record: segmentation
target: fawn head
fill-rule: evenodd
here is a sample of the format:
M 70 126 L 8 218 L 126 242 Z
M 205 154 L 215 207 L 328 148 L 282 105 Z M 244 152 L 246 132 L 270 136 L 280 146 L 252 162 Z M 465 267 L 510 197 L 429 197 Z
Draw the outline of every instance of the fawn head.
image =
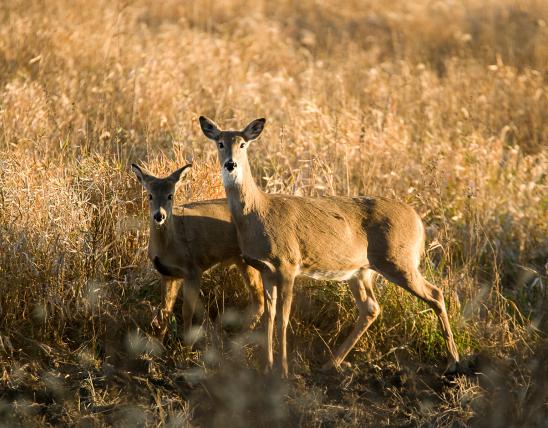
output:
M 231 186 L 235 184 L 240 184 L 243 180 L 243 168 L 247 161 L 247 149 L 251 141 L 257 139 L 263 130 L 266 119 L 262 118 L 253 120 L 242 131 L 223 131 L 211 120 L 201 115 L 199 119 L 201 128 L 205 136 L 215 142 L 217 147 L 224 186 Z
M 187 173 L 192 165 L 191 163 L 177 170 L 167 177 L 163 178 L 158 178 L 143 172 L 139 166 L 132 164 L 131 167 L 137 178 L 147 191 L 148 195 L 151 220 L 158 226 L 162 226 L 172 214 L 174 196 L 176 189 L 183 178 Z

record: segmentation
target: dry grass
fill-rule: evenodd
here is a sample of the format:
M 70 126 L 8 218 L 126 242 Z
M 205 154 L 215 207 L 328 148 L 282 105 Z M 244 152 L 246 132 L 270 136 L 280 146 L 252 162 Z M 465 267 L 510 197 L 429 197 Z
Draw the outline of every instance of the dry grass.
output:
M 246 2 L 242 0 L 208 1 L 23 1 L 7 0 L 0 4 L 0 304 L 0 420 L 5 425 L 226 425 L 287 424 L 307 426 L 461 426 L 540 425 L 547 417 L 546 273 L 548 234 L 546 181 L 548 128 L 546 81 L 548 70 L 548 5 L 541 0 L 380 2 L 375 0 Z M 244 307 L 248 299 L 236 274 L 219 269 L 205 276 L 203 299 L 210 316 L 208 334 L 196 352 L 182 346 L 176 318 L 165 350 L 147 336 L 154 307 L 159 302 L 158 279 L 146 258 L 147 232 L 145 201 L 127 165 L 141 161 L 155 174 L 167 173 L 192 157 L 196 163 L 187 186 L 177 196 L 178 202 L 222 196 L 214 147 L 201 135 L 196 118 L 207 114 L 226 126 L 238 126 L 259 115 L 268 119 L 265 135 L 250 151 L 254 172 L 266 191 L 300 194 L 381 194 L 407 201 L 417 208 L 428 226 L 427 276 L 445 290 L 458 345 L 477 375 L 446 382 L 440 378 L 445 353 L 433 314 L 403 291 L 386 283 L 378 284 L 383 313 L 351 356 L 353 366 L 336 375 L 318 375 L 317 368 L 356 318 L 352 302 L 344 283 L 301 282 L 290 330 L 294 380 L 286 384 L 259 374 L 260 355 L 255 336 L 242 335 L 231 325 L 231 313 Z

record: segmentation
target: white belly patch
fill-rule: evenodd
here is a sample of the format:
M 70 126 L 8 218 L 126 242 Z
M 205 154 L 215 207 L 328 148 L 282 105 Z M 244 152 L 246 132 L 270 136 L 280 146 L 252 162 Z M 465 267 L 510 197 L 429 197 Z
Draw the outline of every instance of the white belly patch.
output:
M 308 271 L 301 270 L 300 275 L 309 277 L 314 279 L 323 280 L 330 280 L 341 281 L 348 280 L 355 276 L 359 269 L 344 271 L 333 271 L 311 270 L 306 270 Z

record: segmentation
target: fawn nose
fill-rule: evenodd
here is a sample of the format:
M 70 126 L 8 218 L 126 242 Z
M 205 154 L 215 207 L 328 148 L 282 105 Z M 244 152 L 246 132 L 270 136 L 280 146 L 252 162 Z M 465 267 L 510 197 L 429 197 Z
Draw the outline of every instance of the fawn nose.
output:
M 156 222 L 161 224 L 166 218 L 166 217 L 165 213 L 158 211 L 153 216 L 153 217 Z
M 234 170 L 234 169 L 237 165 L 238 164 L 231 159 L 224 163 L 226 164 L 224 165 L 227 170 L 230 171 Z

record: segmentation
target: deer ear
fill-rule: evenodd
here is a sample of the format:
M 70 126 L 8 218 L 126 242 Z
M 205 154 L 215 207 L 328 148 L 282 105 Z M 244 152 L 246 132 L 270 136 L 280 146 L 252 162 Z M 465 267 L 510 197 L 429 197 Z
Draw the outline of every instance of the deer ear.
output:
M 248 124 L 242 132 L 242 134 L 246 142 L 252 141 L 258 138 L 262 131 L 263 131 L 266 120 L 265 118 L 260 118 L 254 120 Z
M 192 166 L 192 164 L 188 164 L 183 167 L 177 170 L 171 174 L 168 178 L 170 180 L 177 185 L 179 184 L 189 171 Z
M 200 116 L 199 120 L 201 128 L 205 136 L 210 139 L 216 141 L 220 136 L 221 132 L 217 125 L 210 119 L 204 116 Z
M 132 170 L 135 174 L 137 178 L 142 185 L 145 185 L 145 182 L 148 177 L 148 175 L 144 173 L 138 165 L 134 164 L 132 164 L 131 167 Z

